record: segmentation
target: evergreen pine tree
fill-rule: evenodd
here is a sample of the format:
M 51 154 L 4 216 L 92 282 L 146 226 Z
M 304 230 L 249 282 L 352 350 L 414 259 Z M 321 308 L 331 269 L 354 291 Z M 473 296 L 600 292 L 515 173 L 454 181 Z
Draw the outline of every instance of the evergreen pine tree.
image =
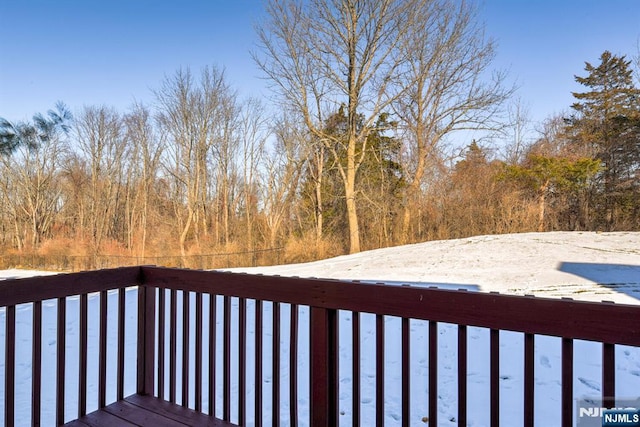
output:
M 577 101 L 571 106 L 575 113 L 568 121 L 568 130 L 575 142 L 589 148 L 595 158 L 600 161 L 602 166 L 596 200 L 600 202 L 599 210 L 603 213 L 602 224 L 608 230 L 619 228 L 637 228 L 640 205 L 640 90 L 634 86 L 631 62 L 626 60 L 624 56 L 617 56 L 605 51 L 600 57 L 601 64 L 595 66 L 587 62 L 585 67 L 586 77 L 575 76 L 576 81 L 586 87 L 588 91 L 573 94 Z

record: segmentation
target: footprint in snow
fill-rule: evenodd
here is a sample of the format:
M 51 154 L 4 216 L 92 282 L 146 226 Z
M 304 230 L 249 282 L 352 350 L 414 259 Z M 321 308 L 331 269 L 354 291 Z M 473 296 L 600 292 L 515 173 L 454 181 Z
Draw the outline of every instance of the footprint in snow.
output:
M 600 386 L 598 382 L 579 377 L 578 380 L 585 385 L 590 388 L 594 390 L 599 391 L 601 390 Z
M 543 355 L 542 355 L 540 359 L 540 363 L 543 367 L 550 368 L 551 368 L 550 362 L 547 356 Z
M 640 371 L 634 370 L 629 372 L 631 373 L 629 374 L 633 374 L 632 375 L 640 377 Z

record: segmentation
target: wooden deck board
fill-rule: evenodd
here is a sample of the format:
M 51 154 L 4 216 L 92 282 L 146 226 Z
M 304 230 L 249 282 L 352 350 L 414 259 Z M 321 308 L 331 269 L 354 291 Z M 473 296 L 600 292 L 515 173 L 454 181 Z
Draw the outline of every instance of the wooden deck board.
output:
M 95 427 L 109 426 L 124 427 L 138 426 L 163 427 L 203 426 L 214 427 L 230 427 L 234 425 L 195 411 L 154 397 L 139 395 L 135 394 L 114 403 L 100 410 L 91 413 L 65 424 L 66 427 L 82 427 L 86 426 Z
M 132 427 L 137 425 L 104 411 L 95 411 L 85 416 L 78 420 L 74 420 L 64 425 L 67 427 L 83 427 L 87 426 L 92 427 L 110 426 L 117 427 Z
M 178 405 L 173 404 L 167 401 L 151 397 L 134 394 L 126 398 L 125 401 L 142 408 L 145 408 L 165 417 L 172 419 L 186 425 L 193 425 L 192 421 L 197 421 L 197 426 L 214 427 L 219 427 L 234 426 L 234 424 L 228 423 L 215 418 Z

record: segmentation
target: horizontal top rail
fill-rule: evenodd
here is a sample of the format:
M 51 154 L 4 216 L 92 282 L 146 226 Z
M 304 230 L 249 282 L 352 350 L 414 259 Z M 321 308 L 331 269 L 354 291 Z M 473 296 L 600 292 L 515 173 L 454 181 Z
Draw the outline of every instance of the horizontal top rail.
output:
M 512 331 L 635 346 L 640 346 L 640 306 L 566 300 L 418 287 L 363 283 L 321 279 L 308 279 L 274 276 L 263 276 L 215 271 L 202 271 L 143 266 L 5 280 L 0 282 L 0 307 L 138 285 L 207 293 L 367 313 L 371 313 Z
M 193 291 L 326 308 L 387 315 L 519 332 L 634 346 L 640 346 L 640 306 L 509 295 L 489 293 L 448 290 L 410 286 L 397 286 L 319 279 L 305 279 L 275 276 L 261 276 L 224 272 L 210 272 L 153 267 L 142 267 L 142 280 L 145 285 L 172 289 Z
M 48 276 L 37 276 L 24 278 L 0 280 L 0 307 L 64 297 L 113 289 L 140 284 L 141 267 L 124 267 L 121 268 L 52 275 Z

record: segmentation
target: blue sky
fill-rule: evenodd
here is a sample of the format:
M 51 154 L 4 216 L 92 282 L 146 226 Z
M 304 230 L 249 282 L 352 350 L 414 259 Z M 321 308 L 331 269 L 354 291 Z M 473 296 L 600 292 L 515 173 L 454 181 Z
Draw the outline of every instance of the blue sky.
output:
M 225 67 L 230 82 L 243 95 L 261 96 L 269 93 L 249 53 L 256 41 L 253 24 L 262 17 L 262 0 L 0 0 L 0 15 L 3 23 L 0 27 L 0 116 L 12 121 L 29 120 L 34 113 L 47 111 L 59 100 L 64 102 L 75 112 L 85 105 L 108 105 L 124 113 L 134 101 L 153 103 L 152 89 L 158 88 L 163 78 L 186 66 L 197 72 L 206 65 Z M 582 89 L 573 80 L 574 74 L 583 75 L 584 61 L 597 63 L 599 55 L 606 49 L 618 54 L 637 55 L 640 38 L 640 0 L 483 0 L 479 19 L 485 22 L 486 34 L 498 41 L 496 68 L 507 69 L 511 80 L 520 86 L 518 94 L 530 107 L 532 120 L 541 120 L 553 113 L 567 109 L 572 102 L 571 92 Z

